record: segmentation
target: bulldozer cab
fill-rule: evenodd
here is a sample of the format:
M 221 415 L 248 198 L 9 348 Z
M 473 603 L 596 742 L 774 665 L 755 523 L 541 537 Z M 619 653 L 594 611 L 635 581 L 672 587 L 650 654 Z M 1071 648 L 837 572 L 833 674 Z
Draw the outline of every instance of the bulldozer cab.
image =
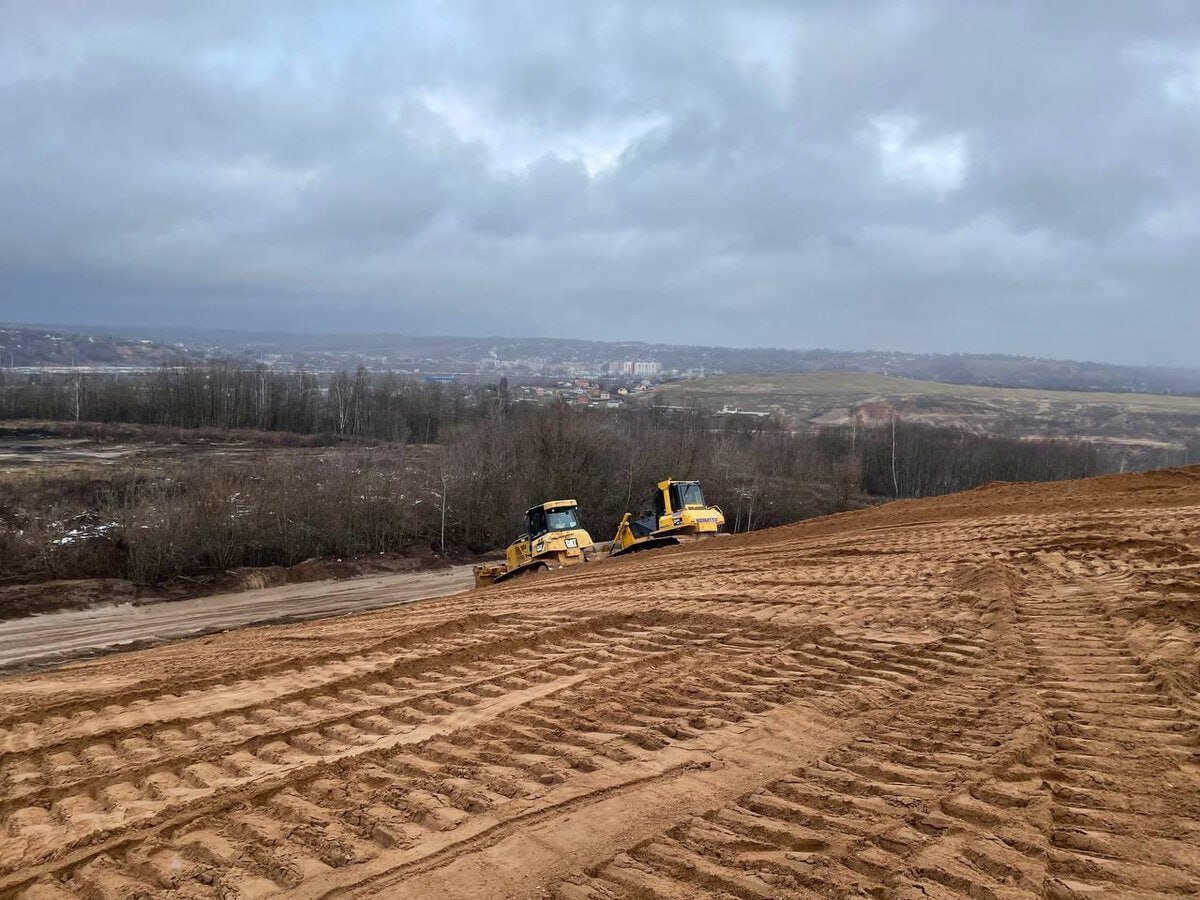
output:
M 525 519 L 526 535 L 531 540 L 550 532 L 574 530 L 580 528 L 577 515 L 577 508 L 574 501 L 555 501 L 551 503 L 542 504 L 531 508 L 527 511 Z
M 700 484 L 696 482 L 669 482 L 670 505 L 672 512 L 692 507 L 703 507 L 707 506 Z
M 690 508 L 702 508 L 707 506 L 699 481 L 678 481 L 667 479 L 659 484 L 654 496 L 654 515 L 659 518 Z

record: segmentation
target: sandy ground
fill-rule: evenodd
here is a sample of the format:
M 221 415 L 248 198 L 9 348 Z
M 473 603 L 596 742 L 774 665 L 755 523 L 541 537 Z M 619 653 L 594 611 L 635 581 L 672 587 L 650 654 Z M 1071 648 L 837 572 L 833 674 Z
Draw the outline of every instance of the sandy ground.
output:
M 0 622 L 0 669 L 41 666 L 118 649 L 146 646 L 178 638 L 206 634 L 252 624 L 303 620 L 367 610 L 460 592 L 473 586 L 472 565 L 461 565 L 438 571 L 357 578 L 348 581 L 299 584 L 139 606 L 115 605 L 84 610 L 60 612 Z
M 998 486 L 941 499 L 900 503 L 787 528 L 581 567 L 431 602 L 296 625 L 247 629 L 0 680 L 0 897 L 522 897 L 567 900 L 818 897 L 1162 897 L 1200 892 L 1200 670 L 1200 468 L 1044 486 Z

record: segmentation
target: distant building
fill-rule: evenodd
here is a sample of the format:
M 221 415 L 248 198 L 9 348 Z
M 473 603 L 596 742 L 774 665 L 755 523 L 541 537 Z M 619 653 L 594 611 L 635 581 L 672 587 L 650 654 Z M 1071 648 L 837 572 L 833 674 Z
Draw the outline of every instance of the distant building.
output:
M 763 418 L 769 416 L 770 412 L 744 410 L 737 407 L 726 404 L 714 414 L 719 415 L 731 415 L 757 417 Z
M 661 373 L 661 365 L 657 361 L 639 360 L 619 360 L 608 363 L 609 374 L 638 376 L 655 375 Z

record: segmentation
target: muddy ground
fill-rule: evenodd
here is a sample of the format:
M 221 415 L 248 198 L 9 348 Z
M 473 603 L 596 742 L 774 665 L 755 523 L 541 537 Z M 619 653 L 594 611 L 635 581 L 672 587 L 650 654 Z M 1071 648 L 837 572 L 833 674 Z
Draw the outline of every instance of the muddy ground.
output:
M 90 657 L 117 650 L 152 646 L 183 637 L 210 634 L 252 624 L 299 621 L 357 612 L 456 593 L 474 586 L 472 565 L 458 565 L 425 571 L 280 586 L 171 602 L 114 604 L 110 593 L 102 595 L 104 601 L 89 608 L 0 622 L 0 672 L 44 667 L 80 657 Z
M 265 588 L 375 576 L 395 575 L 416 577 L 421 573 L 444 571 L 453 567 L 447 559 L 428 554 L 421 556 L 379 555 L 352 560 L 334 559 L 314 559 L 292 566 L 242 567 L 195 577 L 180 576 L 158 584 L 144 585 L 116 578 L 59 579 L 32 583 L 0 584 L 0 622 L 37 615 L 118 606 L 146 606 L 242 592 Z
M 1041 486 L 1000 485 L 935 500 L 906 502 L 692 547 L 666 550 L 395 609 L 292 626 L 248 629 L 0 681 L 0 896 L 64 896 L 530 898 L 1022 897 L 1179 896 L 1200 892 L 1200 698 L 1200 468 Z

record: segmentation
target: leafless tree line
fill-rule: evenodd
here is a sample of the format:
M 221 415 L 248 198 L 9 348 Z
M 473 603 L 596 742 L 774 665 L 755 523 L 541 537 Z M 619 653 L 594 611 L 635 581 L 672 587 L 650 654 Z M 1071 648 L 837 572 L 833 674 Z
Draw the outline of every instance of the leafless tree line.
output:
M 247 457 L 192 458 L 146 467 L 131 465 L 70 479 L 49 475 L 40 480 L 0 483 L 0 575 L 38 580 L 52 578 L 118 577 L 148 583 L 248 566 L 292 565 L 313 558 L 358 558 L 372 554 L 428 550 L 428 537 L 433 531 L 433 501 L 428 465 L 401 443 L 362 449 L 327 449 L 316 451 L 271 448 Z
M 709 500 L 722 506 L 730 530 L 740 531 L 773 526 L 861 506 L 883 497 L 919 497 L 962 490 L 995 480 L 1052 480 L 1088 476 L 1108 470 L 1110 462 L 1092 446 L 1073 442 L 989 438 L 952 430 L 899 422 L 893 427 L 824 430 L 813 433 L 791 433 L 772 421 L 719 420 L 699 410 L 667 413 L 654 410 L 608 416 L 567 408 L 509 407 L 495 403 L 485 419 L 457 434 L 438 464 L 448 469 L 458 490 L 452 516 L 455 538 L 468 547 L 498 546 L 511 536 L 524 508 L 543 499 L 576 498 L 594 538 L 609 538 L 623 512 L 645 508 L 653 485 L 667 476 L 701 480 Z
M 455 385 L 427 385 L 420 380 L 391 373 L 338 372 L 321 376 L 310 372 L 279 372 L 232 363 L 215 363 L 210 366 L 163 370 L 152 374 L 83 373 L 16 375 L 0 372 L 0 418 L 69 421 L 116 422 L 191 428 L 252 429 L 306 434 L 323 433 L 413 443 L 431 443 L 442 439 L 441 431 L 468 416 L 473 404 L 473 392 Z
M 0 576 L 36 578 L 122 577 L 145 583 L 242 566 L 289 565 L 315 557 L 353 558 L 376 553 L 475 553 L 504 546 L 516 534 L 522 512 L 536 501 L 565 498 L 578 499 L 584 523 L 598 541 L 610 538 L 622 513 L 644 509 L 654 483 L 668 476 L 702 480 L 708 499 L 724 508 L 729 530 L 746 531 L 853 508 L 887 497 L 919 497 L 969 488 L 993 480 L 1049 480 L 1093 475 L 1112 467 L 1096 448 L 1081 443 L 992 438 L 898 421 L 883 427 L 792 433 L 773 420 L 712 417 L 702 411 L 612 411 L 510 403 L 497 393 L 436 395 L 437 388 L 419 386 L 412 405 L 392 419 L 392 439 L 323 447 L 267 447 L 247 456 L 185 456 L 172 462 L 95 471 L 72 480 L 56 477 L 0 483 Z M 346 397 L 321 400 L 340 428 L 370 432 L 387 420 L 383 387 L 345 376 Z M 225 403 L 250 410 L 229 420 L 270 426 L 288 419 L 279 409 L 254 419 L 270 402 L 238 390 Z M 439 444 L 413 446 L 413 410 L 426 409 Z M 185 395 L 195 386 L 186 377 L 169 388 Z M 179 403 L 175 413 L 204 405 L 197 399 Z M 280 385 L 272 376 L 264 382 L 268 399 Z M 291 383 L 302 387 L 307 376 L 296 375 Z

